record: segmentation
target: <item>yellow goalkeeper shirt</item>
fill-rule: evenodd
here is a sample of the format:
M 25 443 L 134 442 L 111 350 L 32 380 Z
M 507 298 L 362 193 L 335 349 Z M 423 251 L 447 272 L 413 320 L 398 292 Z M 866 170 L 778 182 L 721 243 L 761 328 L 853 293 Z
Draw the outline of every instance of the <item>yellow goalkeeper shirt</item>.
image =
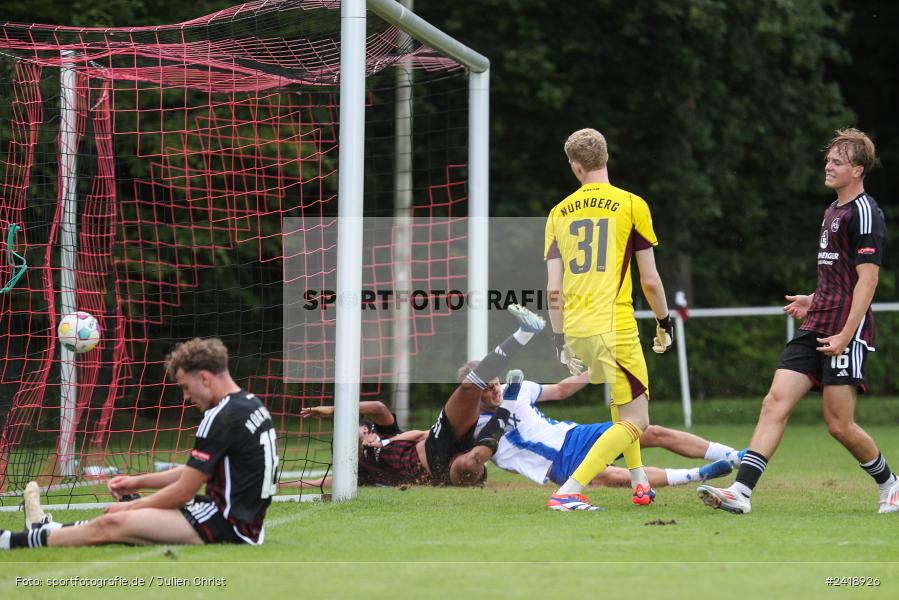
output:
M 583 186 L 552 209 L 546 221 L 544 254 L 545 260 L 560 258 L 564 266 L 563 285 L 563 326 L 566 336 L 586 337 L 635 327 L 630 266 L 633 252 L 658 245 L 647 203 L 640 197 L 607 183 L 590 183 Z

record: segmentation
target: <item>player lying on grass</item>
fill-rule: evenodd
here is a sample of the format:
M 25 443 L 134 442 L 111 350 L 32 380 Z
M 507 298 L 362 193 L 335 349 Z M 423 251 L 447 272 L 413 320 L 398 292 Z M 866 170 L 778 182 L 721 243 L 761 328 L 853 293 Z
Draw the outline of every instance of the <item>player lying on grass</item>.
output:
M 545 324 L 542 318 L 517 305 L 510 305 L 508 311 L 519 320 L 519 329 L 484 358 L 475 369 L 469 371 L 447 401 L 436 422 L 429 430 L 399 432 L 392 413 L 379 402 L 360 402 L 360 412 L 372 417 L 373 427 L 360 426 L 360 452 L 358 478 L 359 484 L 386 485 L 419 484 L 450 485 L 473 485 L 481 483 L 486 476 L 485 464 L 495 451 L 505 425 L 501 419 L 509 414 L 499 411 L 475 438 L 474 431 L 479 419 L 481 402 L 487 397 L 498 397 L 500 388 L 497 376 L 506 369 L 509 361 Z M 286 487 L 329 485 L 327 478 L 315 481 L 285 482 Z M 327 416 L 329 406 L 304 411 L 303 416 Z
M 507 385 L 498 389 L 492 386 L 481 396 L 481 415 L 475 431 L 475 439 L 482 439 L 482 430 L 494 418 L 496 410 L 501 404 L 510 414 L 505 431 L 491 460 L 501 468 L 520 474 L 542 484 L 548 480 L 563 481 L 602 432 L 611 426 L 611 422 L 584 425 L 548 419 L 534 406 L 535 402 L 566 399 L 589 384 L 588 376 L 570 377 L 554 385 L 543 386 L 524 380 L 520 370 L 510 371 Z M 740 463 L 740 453 L 731 447 L 704 439 L 689 433 L 654 425 L 645 431 L 648 447 L 660 447 L 689 458 L 700 458 L 714 462 L 691 469 L 664 469 L 647 467 L 647 474 L 653 486 L 681 485 L 727 475 Z M 362 401 L 359 414 L 367 417 L 366 423 L 360 426 L 360 446 L 369 449 L 391 444 L 393 438 L 402 433 L 396 423 L 395 415 L 381 401 Z M 628 469 L 610 466 L 591 481 L 594 486 L 627 487 L 631 481 Z M 303 409 L 301 416 L 332 417 L 334 410 L 330 405 Z M 301 483 L 291 482 L 282 485 L 319 487 L 331 485 L 331 477 Z M 462 381 L 479 363 L 473 361 L 460 368 L 458 380 Z M 360 466 L 360 484 L 370 483 L 364 466 Z M 428 432 L 410 431 L 405 434 L 420 435 Z
M 159 473 L 115 477 L 108 482 L 109 491 L 118 499 L 143 489 L 154 488 L 159 490 L 135 501 L 112 504 L 99 518 L 65 525 L 55 522 L 41 510 L 38 485 L 34 482 L 29 483 L 24 494 L 26 530 L 17 533 L 0 530 L 0 549 L 31 548 L 47 546 L 84 546 L 118 543 L 141 545 L 149 544 L 262 543 L 264 539 L 263 517 L 276 489 L 274 478 L 278 461 L 275 433 L 270 415 L 258 398 L 239 387 L 229 374 L 227 349 L 219 339 L 194 339 L 178 345 L 167 358 L 166 369 L 178 383 L 186 402 L 191 402 L 204 413 L 198 428 L 194 448 L 186 465 Z M 194 496 L 205 483 L 207 496 Z
M 486 425 L 499 407 L 509 411 L 508 425 L 492 460 L 499 467 L 522 475 L 541 485 L 551 480 L 559 485 L 567 480 L 602 433 L 614 424 L 610 421 L 585 425 L 547 418 L 536 406 L 537 402 L 564 400 L 590 383 L 588 374 L 567 378 L 554 385 L 542 385 L 525 379 L 520 369 L 509 372 L 500 395 L 485 397 L 482 401 L 482 414 L 478 425 Z M 652 487 L 687 484 L 727 475 L 740 463 L 741 453 L 728 446 L 709 441 L 692 434 L 651 424 L 642 434 L 641 448 L 660 447 L 689 458 L 700 458 L 714 462 L 691 469 L 666 469 L 646 467 L 645 471 Z M 632 483 L 629 469 L 608 466 L 591 481 L 593 486 L 626 487 Z M 479 364 L 473 360 L 459 370 L 460 379 Z

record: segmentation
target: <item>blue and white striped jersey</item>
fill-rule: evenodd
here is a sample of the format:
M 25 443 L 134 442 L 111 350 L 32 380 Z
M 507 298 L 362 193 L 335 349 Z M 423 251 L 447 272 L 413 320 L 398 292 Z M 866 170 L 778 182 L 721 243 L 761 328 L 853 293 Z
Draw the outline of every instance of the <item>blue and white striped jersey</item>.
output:
M 548 476 L 548 472 L 553 462 L 557 458 L 568 433 L 577 423 L 553 420 L 547 417 L 535 406 L 542 393 L 542 385 L 531 381 L 504 385 L 502 389 L 503 398 L 502 406 L 510 411 L 509 427 L 499 443 L 498 448 L 492 459 L 495 464 L 503 469 L 520 474 L 540 484 L 546 483 Z M 475 438 L 491 417 L 492 413 L 482 413 L 477 424 Z

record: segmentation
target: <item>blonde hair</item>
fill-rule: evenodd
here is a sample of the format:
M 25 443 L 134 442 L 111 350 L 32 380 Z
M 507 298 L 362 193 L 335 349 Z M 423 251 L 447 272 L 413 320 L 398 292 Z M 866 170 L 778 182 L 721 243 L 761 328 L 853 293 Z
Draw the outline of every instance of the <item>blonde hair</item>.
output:
M 585 128 L 572 133 L 568 138 L 564 146 L 564 150 L 569 161 L 577 161 L 587 171 L 599 170 L 605 167 L 608 161 L 608 152 L 606 140 L 602 134 L 595 129 Z
M 863 132 L 854 128 L 846 128 L 835 131 L 836 135 L 830 142 L 825 150 L 825 157 L 835 148 L 841 155 L 845 157 L 855 166 L 863 166 L 862 180 L 874 166 L 876 158 L 875 146 L 869 137 Z
M 196 372 L 202 370 L 207 370 L 214 374 L 219 374 L 228 370 L 228 350 L 219 338 L 194 339 L 180 343 L 176 347 L 166 358 L 165 367 L 170 376 L 174 378 L 179 368 L 186 373 Z

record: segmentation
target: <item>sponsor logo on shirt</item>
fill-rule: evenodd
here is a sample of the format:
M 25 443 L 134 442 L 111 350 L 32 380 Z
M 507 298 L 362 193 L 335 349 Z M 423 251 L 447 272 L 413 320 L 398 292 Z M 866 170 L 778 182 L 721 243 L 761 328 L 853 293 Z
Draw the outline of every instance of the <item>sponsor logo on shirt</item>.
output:
M 857 254 L 862 255 L 868 255 L 876 253 L 876 248 L 868 247 L 864 247 L 857 250 Z
M 191 456 L 196 459 L 205 462 L 211 460 L 211 455 L 205 452 L 200 451 L 194 448 L 191 452 Z

